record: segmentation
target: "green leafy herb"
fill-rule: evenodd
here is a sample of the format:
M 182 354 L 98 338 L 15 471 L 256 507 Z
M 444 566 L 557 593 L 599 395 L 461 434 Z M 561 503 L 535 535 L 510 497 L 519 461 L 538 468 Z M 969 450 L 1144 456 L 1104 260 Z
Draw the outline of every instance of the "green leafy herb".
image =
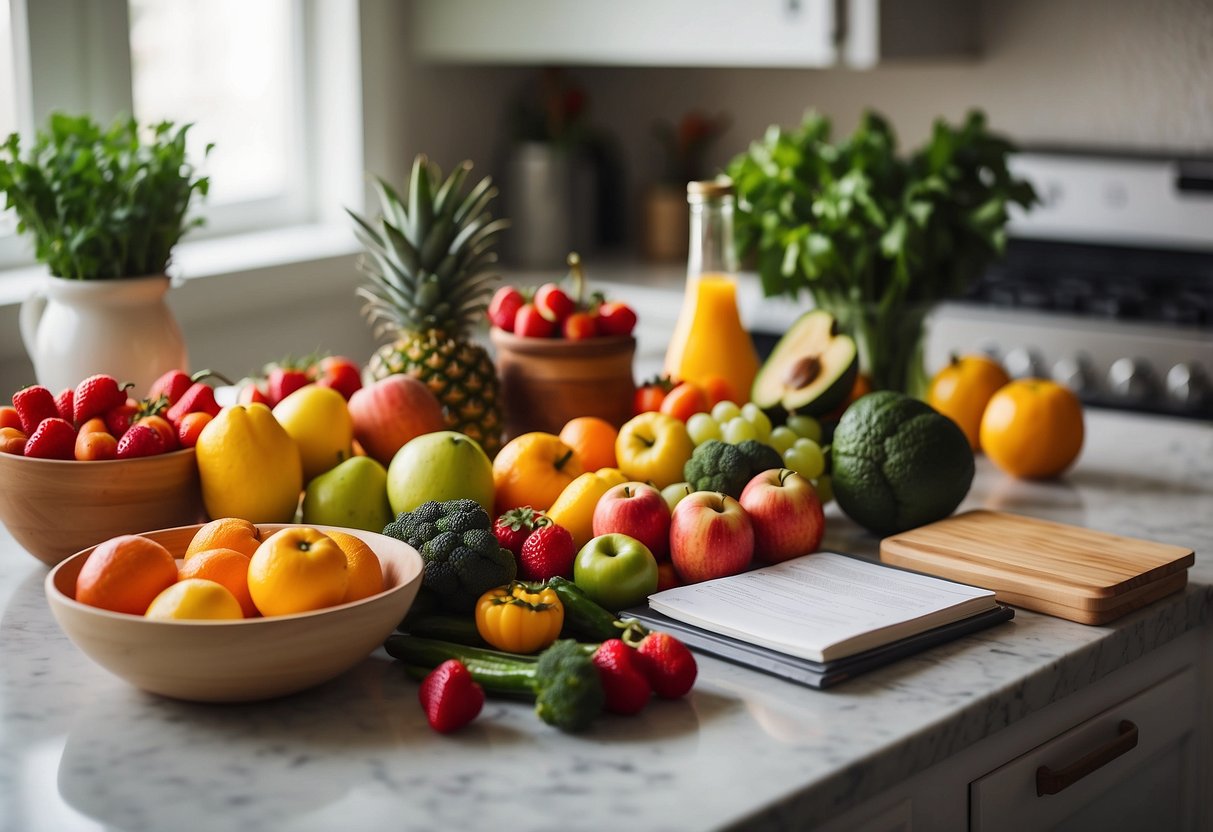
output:
M 973 111 L 958 128 L 938 120 L 928 144 L 908 158 L 898 157 L 894 133 L 884 118 L 868 112 L 851 138 L 831 144 L 829 120 L 810 112 L 796 130 L 772 127 L 728 166 L 738 194 L 737 235 L 742 254 L 755 254 L 765 294 L 795 294 L 806 288 L 821 307 L 856 302 L 875 304 L 887 311 L 915 302 L 929 302 L 959 294 L 1005 247 L 1009 204 L 1031 207 L 1037 200 L 1030 183 L 1015 178 L 1006 167 L 1012 144 L 987 131 L 983 114 Z
M 34 234 L 36 256 L 58 277 L 77 279 L 108 279 L 164 273 L 174 246 L 187 230 L 202 224 L 201 218 L 185 220 L 193 194 L 206 195 L 210 180 L 197 176 L 186 155 L 186 137 L 191 124 L 175 128 L 172 122 L 162 122 L 143 135 L 134 119 L 120 119 L 105 130 L 86 116 L 70 116 L 58 113 L 51 115 L 48 132 L 40 131 L 27 155 L 22 156 L 20 138 L 14 132 L 0 148 L 0 187 L 6 196 L 6 207 L 16 209 L 19 231 Z

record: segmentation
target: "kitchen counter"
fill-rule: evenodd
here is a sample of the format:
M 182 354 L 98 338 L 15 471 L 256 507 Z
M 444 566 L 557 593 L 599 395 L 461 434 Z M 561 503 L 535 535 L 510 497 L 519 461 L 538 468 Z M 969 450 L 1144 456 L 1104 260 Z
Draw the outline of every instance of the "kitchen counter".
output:
M 568 737 L 538 722 L 526 704 L 491 700 L 477 721 L 456 736 L 439 736 L 428 729 L 416 698 L 417 687 L 381 651 L 332 684 L 279 701 L 243 706 L 199 706 L 141 694 L 89 662 L 59 631 L 43 598 L 44 568 L 0 531 L 0 830 L 37 830 L 488 829 L 699 829 L 735 825 L 771 828 L 808 825 L 843 812 L 1003 731 L 1210 621 L 1213 595 L 1213 425 L 1091 411 L 1088 415 L 1088 441 L 1078 465 L 1060 482 L 1033 484 L 1011 481 L 979 459 L 977 479 L 963 509 L 983 505 L 1196 548 L 1189 588 L 1105 627 L 1090 627 L 1019 610 L 1014 621 L 934 649 L 822 693 L 704 657 L 695 691 L 682 702 L 655 702 L 636 718 L 605 717 L 587 734 Z M 829 506 L 826 547 L 873 556 L 878 542 Z

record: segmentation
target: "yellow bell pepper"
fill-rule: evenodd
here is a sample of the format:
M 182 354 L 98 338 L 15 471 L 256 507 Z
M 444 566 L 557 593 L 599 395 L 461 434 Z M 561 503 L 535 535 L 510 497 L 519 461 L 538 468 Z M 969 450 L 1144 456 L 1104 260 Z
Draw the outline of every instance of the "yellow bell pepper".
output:
M 477 602 L 475 616 L 477 629 L 482 638 L 491 645 L 503 651 L 518 653 L 534 653 L 549 646 L 556 641 L 562 628 L 564 615 L 563 605 L 553 589 L 544 587 L 536 591 L 526 584 L 517 581 L 485 592 Z
M 546 514 L 553 522 L 569 531 L 573 538 L 575 547 L 579 550 L 592 538 L 592 517 L 598 501 L 611 487 L 629 481 L 617 468 L 602 468 L 595 472 L 587 472 L 574 479 L 562 492 Z

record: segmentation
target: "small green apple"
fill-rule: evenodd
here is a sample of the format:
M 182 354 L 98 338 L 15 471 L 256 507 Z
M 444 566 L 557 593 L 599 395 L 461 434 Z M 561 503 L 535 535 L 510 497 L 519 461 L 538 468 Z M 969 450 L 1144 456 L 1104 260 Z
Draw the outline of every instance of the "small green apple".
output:
M 309 524 L 331 525 L 380 532 L 394 517 L 387 497 L 387 471 L 380 463 L 369 457 L 355 455 L 311 480 L 306 488 L 302 506 L 302 522 Z
M 395 514 L 410 511 L 429 501 L 442 501 L 466 498 L 479 502 L 492 516 L 494 499 L 493 465 L 479 444 L 464 434 L 452 431 L 438 431 L 418 436 L 404 444 L 394 456 L 387 470 L 387 492 L 391 508 Z
M 661 494 L 667 505 L 672 513 L 678 503 L 692 492 L 692 489 L 688 482 L 680 482 L 674 483 L 661 489 Z
M 580 550 L 574 562 L 574 583 L 599 605 L 616 612 L 627 607 L 642 603 L 657 589 L 659 573 L 656 559 L 644 544 L 628 535 L 613 533 L 594 537 Z

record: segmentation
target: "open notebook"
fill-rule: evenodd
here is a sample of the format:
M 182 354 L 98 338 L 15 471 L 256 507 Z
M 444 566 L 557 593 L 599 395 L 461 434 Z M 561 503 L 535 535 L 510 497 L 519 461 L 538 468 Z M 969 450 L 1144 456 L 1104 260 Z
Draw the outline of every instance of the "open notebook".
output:
M 648 606 L 624 611 L 654 627 L 676 634 L 693 648 L 814 686 L 823 687 L 901 657 L 1012 617 L 1013 611 L 995 602 L 994 592 L 830 552 L 822 552 L 737 575 L 672 589 L 650 596 Z

